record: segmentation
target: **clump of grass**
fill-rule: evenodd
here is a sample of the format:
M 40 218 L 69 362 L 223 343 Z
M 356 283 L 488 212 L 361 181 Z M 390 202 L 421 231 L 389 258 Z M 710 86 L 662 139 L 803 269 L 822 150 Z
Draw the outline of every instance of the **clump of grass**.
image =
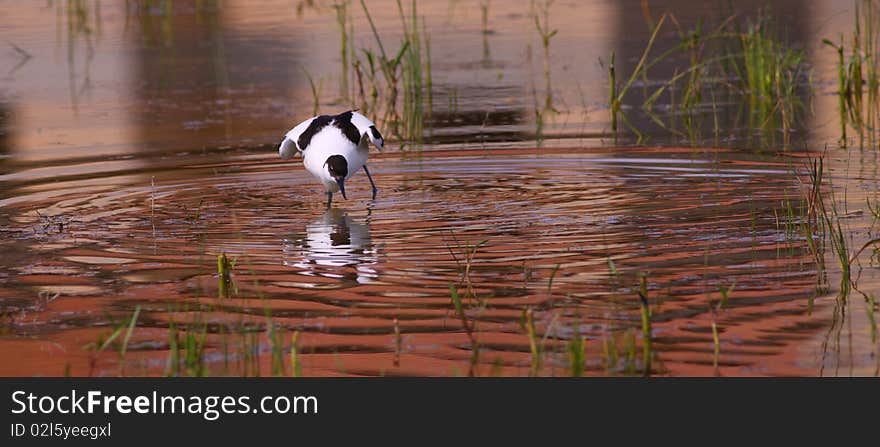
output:
M 479 345 L 475 335 L 477 328 L 477 321 L 469 323 L 461 298 L 454 283 L 449 283 L 450 294 L 455 313 L 459 318 L 464 329 L 471 343 L 471 353 L 469 376 L 476 376 L 476 369 L 479 359 Z
M 751 113 L 753 128 L 782 127 L 785 147 L 790 145 L 790 133 L 793 127 L 796 108 L 802 106 L 797 95 L 798 82 L 802 74 L 804 55 L 802 51 L 790 48 L 775 38 L 770 26 L 771 20 L 770 15 L 763 15 L 755 22 L 750 24 L 746 32 L 741 35 L 743 54 L 743 66 Z
M 484 299 L 478 296 L 473 286 L 473 282 L 471 278 L 471 273 L 475 258 L 479 249 L 485 245 L 488 241 L 487 239 L 481 240 L 475 243 L 467 242 L 462 243 L 455 237 L 454 233 L 451 233 L 455 245 L 460 254 L 456 255 L 451 246 L 447 244 L 447 249 L 455 262 L 460 274 L 459 286 L 466 288 L 466 297 L 476 302 L 480 307 L 484 307 L 486 303 Z
M 641 275 L 640 280 L 640 285 L 638 293 L 640 305 L 643 353 L 642 360 L 644 371 L 644 375 L 648 376 L 651 372 L 652 346 L 652 335 L 651 318 L 652 316 L 647 296 L 647 279 L 645 275 Z
M 548 281 L 547 292 L 548 294 L 552 294 L 552 288 L 554 279 L 560 267 L 560 264 L 556 264 L 552 270 Z
M 207 331 L 207 325 L 199 319 L 198 313 L 196 319 L 189 327 L 183 327 L 179 328 L 173 319 L 169 322 L 169 356 L 166 363 L 166 376 L 174 376 L 202 377 L 209 373 L 204 361 L 204 355 L 206 347 Z
M 841 146 L 846 147 L 847 143 L 847 129 L 848 107 L 849 90 L 848 86 L 850 82 L 849 75 L 851 72 L 846 65 L 844 59 L 844 49 L 843 36 L 841 35 L 840 39 L 841 41 L 840 45 L 835 45 L 830 39 L 823 39 L 823 43 L 832 47 L 838 52 L 838 79 L 839 119 L 841 136 L 839 140 Z
M 401 0 L 396 0 L 403 31 L 403 40 L 394 58 L 388 55 L 365 3 L 361 0 L 361 5 L 364 11 L 379 50 L 378 54 L 368 49 L 360 49 L 365 61 L 355 59 L 354 66 L 358 80 L 361 103 L 366 113 L 382 117 L 380 121 L 397 138 L 418 144 L 422 142 L 426 117 L 430 115 L 431 97 L 429 90 L 432 86 L 432 79 L 430 67 L 430 41 L 425 29 L 419 31 L 416 0 L 412 1 L 408 15 Z M 364 87 L 365 78 L 370 84 L 369 95 Z M 381 95 L 385 101 L 380 105 L 377 100 Z M 382 74 L 382 83 L 376 75 L 377 71 Z M 398 110 L 399 101 L 403 112 Z M 403 97 L 399 98 L 402 90 Z
M 852 266 L 863 252 L 870 247 L 880 245 L 880 238 L 875 238 L 866 242 L 857 250 L 852 252 L 847 242 L 848 234 L 843 225 L 836 198 L 832 192 L 830 206 L 826 206 L 825 202 L 821 193 L 824 178 L 823 174 L 824 170 L 822 158 L 810 161 L 809 181 L 812 182 L 807 216 L 814 216 L 818 222 L 816 226 L 821 228 L 821 237 L 828 240 L 832 252 L 838 260 L 841 275 L 839 296 L 844 300 L 856 285 L 852 275 Z
M 221 298 L 227 298 L 230 296 L 230 292 L 237 294 L 237 287 L 232 279 L 233 275 L 232 271 L 233 271 L 235 265 L 235 261 L 228 258 L 225 253 L 221 253 L 217 258 L 218 284 L 218 296 Z
M 243 377 L 261 377 L 261 372 L 259 358 L 259 354 L 261 350 L 261 345 L 259 337 L 259 332 L 250 327 L 244 327 L 240 329 L 241 341 L 239 349 L 239 359 L 242 361 L 239 367 Z
M 529 14 L 533 17 L 536 31 L 540 39 L 543 50 L 543 67 L 544 91 L 543 104 L 539 99 L 538 88 L 532 78 L 532 88 L 534 100 L 535 132 L 535 139 L 537 146 L 541 147 L 544 137 L 544 130 L 547 114 L 558 113 L 553 104 L 553 94 L 551 82 L 550 57 L 550 46 L 551 40 L 559 31 L 550 28 L 550 9 L 554 0 L 532 0 Z M 530 43 L 527 51 L 529 64 L 532 59 L 532 48 Z
M 540 371 L 542 363 L 542 355 L 535 326 L 534 319 L 533 310 L 530 308 L 525 310 L 523 316 L 525 329 L 528 336 L 531 355 L 530 377 L 536 377 Z
M 736 280 L 729 286 L 723 285 L 719 286 L 719 291 L 721 295 L 721 298 L 719 303 L 719 307 L 726 307 L 728 303 L 730 294 L 734 289 L 736 285 Z
M 835 49 L 838 54 L 838 90 L 841 133 L 841 145 L 845 147 L 847 143 L 846 131 L 848 125 L 852 126 L 859 135 L 859 146 L 864 148 L 866 133 L 869 138 L 868 144 L 876 146 L 877 117 L 880 112 L 880 65 L 877 55 L 877 43 L 880 39 L 880 27 L 877 22 L 876 6 L 872 0 L 854 0 L 854 30 L 850 40 L 851 46 L 849 57 L 845 57 L 845 37 L 840 35 L 840 44 L 835 44 L 829 39 L 823 39 L 823 43 Z
M 122 342 L 118 347 L 118 358 L 120 366 L 119 375 L 124 377 L 125 373 L 125 358 L 129 343 L 140 312 L 140 306 L 136 306 L 128 323 L 122 322 L 116 325 L 115 329 L 105 338 L 103 335 L 99 336 L 97 341 L 92 343 L 86 344 L 83 348 L 91 351 L 89 362 L 89 376 L 92 376 L 96 370 L 98 357 L 103 352 L 113 345 L 117 338 L 125 332 Z
M 718 370 L 719 361 L 720 353 L 720 339 L 718 329 L 715 318 L 713 313 L 713 318 L 711 322 L 711 326 L 713 338 L 713 369 Z
M 852 261 L 849 255 L 849 249 L 846 238 L 846 234 L 843 228 L 836 200 L 832 194 L 830 212 L 821 202 L 824 222 L 825 226 L 828 230 L 828 236 L 832 252 L 836 255 L 841 271 L 841 276 L 840 289 L 843 296 L 848 295 L 852 281 L 851 270 L 851 265 Z
M 316 84 L 312 76 L 307 70 L 303 69 L 305 75 L 309 83 L 312 95 L 313 101 L 313 108 L 312 115 L 319 115 L 320 105 L 320 98 L 321 86 L 320 82 Z
M 271 320 L 271 318 L 267 318 L 267 340 L 268 338 L 271 354 L 271 374 L 276 377 L 284 375 L 284 364 L 283 353 L 284 349 L 283 342 L 284 331 L 277 327 Z
M 618 116 L 622 103 L 622 97 L 618 94 L 615 61 L 615 53 L 612 51 L 609 64 L 609 104 L 611 120 L 611 128 L 616 138 L 618 130 Z
M 612 132 L 617 133 L 620 120 L 642 141 L 642 133 L 631 124 L 622 110 L 623 103 L 635 82 L 641 80 L 646 95 L 640 107 L 657 124 L 676 135 L 695 141 L 701 138 L 701 123 L 697 118 L 706 108 L 704 92 L 709 88 L 713 102 L 711 110 L 715 113 L 715 89 L 727 89 L 747 101 L 750 112 L 750 128 L 762 131 L 762 135 L 774 135 L 777 129 L 781 129 L 786 147 L 790 142 L 790 135 L 804 106 L 799 96 L 800 86 L 807 76 L 803 52 L 790 46 L 778 37 L 772 26 L 773 20 L 769 14 L 763 12 L 754 22 L 747 22 L 743 32 L 736 16 L 730 16 L 713 29 L 706 29 L 700 20 L 693 30 L 683 30 L 673 14 L 664 14 L 655 24 L 641 57 L 626 81 L 619 84 L 613 53 L 609 68 L 610 88 L 610 107 Z M 685 55 L 688 65 L 676 68 L 672 77 L 662 80 L 649 95 L 649 72 L 657 63 Z M 681 39 L 678 45 L 651 56 L 659 32 L 666 23 L 673 23 Z M 669 125 L 662 122 L 652 111 L 654 104 L 665 94 L 675 112 L 670 119 L 681 119 L 687 133 L 676 130 L 674 122 Z M 681 91 L 681 97 L 676 97 L 676 91 Z M 716 133 L 718 128 L 716 113 Z
M 576 377 L 580 377 L 583 375 L 585 366 L 585 352 L 586 346 L 584 337 L 576 333 L 568 345 L 568 350 L 571 376 Z
M 299 353 L 299 340 L 300 332 L 296 331 L 291 335 L 290 350 L 290 359 L 291 373 L 292 377 L 302 377 L 302 367 L 300 358 Z
M 489 377 L 501 377 L 503 373 L 504 361 L 500 358 L 496 358 L 492 363 L 489 373 Z
M 403 68 L 403 112 L 402 119 L 404 135 L 409 140 L 413 140 L 418 143 L 422 142 L 425 110 L 425 65 L 431 63 L 425 61 L 423 54 L 422 36 L 418 29 L 417 2 L 413 0 L 411 4 L 411 18 L 407 20 L 401 0 L 397 0 L 397 3 L 405 39 L 409 44 L 403 54 L 404 59 Z
M 271 313 L 259 289 L 259 283 L 255 280 L 254 285 L 257 295 L 264 305 L 265 323 L 249 323 L 245 316 L 255 314 L 258 310 L 244 303 L 234 314 L 241 316 L 238 322 L 210 324 L 205 321 L 205 311 L 213 312 L 218 310 L 212 305 L 199 302 L 194 309 L 187 301 L 169 303 L 167 334 L 168 351 L 165 363 L 164 375 L 182 377 L 199 377 L 221 372 L 221 370 L 211 371 L 207 359 L 207 351 L 216 349 L 223 359 L 222 375 L 232 372 L 242 376 L 261 376 L 260 359 L 266 351 L 271 357 L 271 376 L 282 376 L 287 374 L 284 358 L 286 330 L 283 326 L 273 323 Z M 126 363 L 125 359 L 141 309 L 138 305 L 131 317 L 114 324 L 115 329 L 108 335 L 102 334 L 95 343 L 88 344 L 84 348 L 92 351 L 90 362 L 90 374 L 94 375 L 102 352 L 112 347 L 119 353 L 119 375 L 125 375 L 125 368 L 132 363 Z M 297 331 L 293 336 L 290 347 L 291 375 L 301 376 Z M 232 271 L 231 263 L 220 255 L 221 264 L 227 273 Z M 215 333 L 221 339 L 216 348 L 209 344 L 209 340 L 216 340 Z M 265 335 L 268 349 L 262 349 L 261 339 Z M 179 314 L 187 315 L 186 321 L 175 317 Z M 143 363 L 143 373 L 147 375 L 147 365 Z M 231 343 L 229 335 L 238 337 Z M 230 361 L 237 363 L 230 369 Z M 222 306 L 226 307 L 233 304 L 226 302 Z
M 735 282 L 726 288 L 724 285 L 719 286 L 719 291 L 721 296 L 717 304 L 713 305 L 711 301 L 709 306 L 711 315 L 711 325 L 713 340 L 713 368 L 718 375 L 720 352 L 720 337 L 717 322 L 717 316 L 720 311 L 727 306 L 729 299 L 729 295 L 735 286 Z
M 119 351 L 120 365 L 120 375 L 124 376 L 125 357 L 130 340 L 140 312 L 140 306 L 136 306 L 127 328 L 126 333 Z
M 394 345 L 394 358 L 393 363 L 395 367 L 400 367 L 400 356 L 402 348 L 402 340 L 400 328 L 398 318 L 395 317 L 393 321 Z
M 155 176 L 151 176 L 151 184 L 150 207 L 150 218 L 152 230 L 153 238 L 156 238 L 155 213 L 155 196 L 156 192 L 155 181 Z
M 631 124 L 625 114 L 622 114 L 622 106 L 626 95 L 639 76 L 648 76 L 646 71 L 648 62 L 648 58 L 659 32 L 667 18 L 665 13 L 655 26 L 640 59 L 627 80 L 620 86 L 617 85 L 615 58 L 614 52 L 611 55 L 611 61 L 609 67 L 609 74 L 611 78 L 611 85 L 610 89 L 611 93 L 610 102 L 612 130 L 616 135 L 618 128 L 618 117 L 620 117 L 630 130 L 639 136 L 639 141 L 641 141 L 641 135 L 637 128 Z M 654 62 L 660 62 L 658 57 Z
M 866 313 L 869 321 L 871 332 L 871 339 L 872 343 L 876 343 L 878 330 L 875 315 L 875 306 L 876 308 L 875 298 L 874 294 L 868 294 L 866 305 Z
M 541 40 L 543 51 L 543 71 L 545 83 L 546 98 L 544 106 L 545 110 L 553 110 L 552 100 L 550 61 L 550 46 L 551 40 L 559 31 L 555 29 L 551 30 L 549 19 L 550 9 L 555 0 L 543 0 L 540 4 L 540 16 L 536 13 L 534 17 L 535 27 Z
M 350 23 L 348 9 L 350 5 L 350 0 L 343 0 L 334 3 L 332 6 L 336 13 L 336 19 L 340 34 L 340 44 L 341 66 L 342 72 L 340 76 L 340 95 L 343 101 L 348 101 L 350 96 L 349 82 L 350 52 L 349 43 L 352 36 L 350 34 Z
M 603 355 L 602 360 L 606 374 L 614 374 L 635 375 L 638 369 L 636 341 L 636 331 L 632 329 L 628 329 L 621 334 L 613 334 L 608 338 L 603 339 L 602 343 Z
M 478 328 L 478 319 L 474 318 L 473 322 L 468 323 L 469 318 L 466 314 L 466 310 L 462 298 L 459 294 L 459 288 L 464 288 L 466 297 L 471 305 L 475 307 L 478 312 L 486 307 L 486 301 L 477 295 L 470 276 L 472 268 L 478 249 L 485 244 L 487 240 L 478 241 L 475 245 L 468 242 L 463 244 L 458 241 L 452 233 L 452 237 L 461 255 L 457 255 L 447 243 L 447 247 L 459 270 L 460 276 L 458 287 L 453 283 L 448 284 L 455 312 L 460 319 L 471 343 L 471 349 L 472 355 L 470 361 L 469 376 L 475 376 L 478 363 L 480 347 L 476 335 Z
M 610 256 L 607 260 L 609 271 L 609 278 L 613 281 L 615 286 L 618 279 L 620 278 L 621 274 L 617 268 L 616 264 Z
M 481 30 L 483 50 L 483 65 L 488 68 L 491 57 L 488 37 L 491 32 L 488 27 L 490 4 L 490 0 L 480 0 L 481 20 Z
M 824 163 L 822 157 L 810 160 L 808 168 L 808 180 L 805 182 L 808 188 L 804 199 L 805 205 L 801 208 L 802 214 L 800 221 L 801 231 L 805 239 L 819 271 L 818 288 L 823 288 L 825 273 L 825 243 L 828 226 L 825 217 L 825 210 L 823 199 Z
M 612 335 L 612 338 L 603 339 L 602 345 L 604 366 L 606 372 L 610 372 L 616 369 L 619 356 L 617 345 Z
M 201 216 L 204 199 L 199 199 L 199 201 L 195 208 L 191 212 L 187 209 L 186 205 L 182 205 L 187 216 L 185 219 L 190 225 L 195 225 L 201 220 L 202 214 Z

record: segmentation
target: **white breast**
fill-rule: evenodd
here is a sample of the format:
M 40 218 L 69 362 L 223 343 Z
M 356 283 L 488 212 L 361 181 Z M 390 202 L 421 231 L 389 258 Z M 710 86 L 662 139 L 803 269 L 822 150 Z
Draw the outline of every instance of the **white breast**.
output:
M 304 167 L 331 192 L 338 192 L 338 186 L 335 181 L 330 175 L 325 165 L 326 159 L 333 155 L 342 155 L 348 161 L 348 173 L 345 180 L 350 178 L 363 167 L 367 160 L 368 150 L 364 142 L 359 146 L 354 144 L 342 134 L 341 130 L 333 126 L 327 126 L 314 135 L 308 148 L 304 153 Z

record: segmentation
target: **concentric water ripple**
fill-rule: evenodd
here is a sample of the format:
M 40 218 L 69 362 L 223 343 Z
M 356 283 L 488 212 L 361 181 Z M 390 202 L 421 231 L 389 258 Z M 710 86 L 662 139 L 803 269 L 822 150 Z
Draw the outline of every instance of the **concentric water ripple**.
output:
M 486 155 L 436 151 L 415 155 L 384 154 L 370 163 L 381 192 L 375 201 L 369 200 L 368 183 L 358 176 L 352 180 L 350 198 L 325 211 L 322 192 L 300 166 L 251 155 L 213 163 L 197 157 L 183 167 L 108 178 L 111 188 L 98 179 L 65 181 L 51 189 L 28 185 L 1 200 L 10 225 L 5 229 L 2 297 L 9 297 L 6 314 L 17 315 L 8 330 L 29 341 L 20 350 L 48 341 L 71 353 L 129 315 L 137 305 L 142 309 L 127 367 L 147 373 L 162 373 L 172 325 L 207 324 L 209 368 L 221 374 L 230 358 L 228 327 L 249 327 L 264 334 L 268 324 L 287 334 L 299 330 L 305 369 L 312 374 L 453 374 L 480 373 L 529 374 L 530 342 L 522 325 L 523 311 L 531 308 L 547 354 L 543 374 L 565 374 L 567 342 L 574 337 L 586 337 L 589 368 L 596 373 L 608 368 L 609 345 L 623 353 L 639 334 L 638 277 L 645 275 L 653 310 L 657 374 L 689 374 L 709 372 L 713 362 L 712 319 L 716 319 L 724 344 L 719 364 L 737 374 L 790 374 L 806 366 L 792 346 L 816 332 L 805 311 L 817 283 L 817 268 L 802 241 L 784 234 L 775 211 L 783 199 L 799 195 L 791 166 L 727 152 L 674 150 L 625 150 L 594 152 L 559 150 L 495 150 Z M 104 358 L 88 371 L 85 353 L 62 358 L 77 373 L 116 373 L 118 360 Z M 223 252 L 234 262 L 231 290 L 219 299 L 216 257 Z M 32 374 L 59 374 L 66 365 L 32 359 L 16 367 Z M 472 340 L 450 300 L 450 284 L 463 294 L 466 318 L 474 323 Z M 726 311 L 714 316 L 710 304 L 725 287 L 736 287 Z M 259 359 L 268 370 L 270 343 L 262 341 Z M 472 356 L 475 339 L 480 355 Z

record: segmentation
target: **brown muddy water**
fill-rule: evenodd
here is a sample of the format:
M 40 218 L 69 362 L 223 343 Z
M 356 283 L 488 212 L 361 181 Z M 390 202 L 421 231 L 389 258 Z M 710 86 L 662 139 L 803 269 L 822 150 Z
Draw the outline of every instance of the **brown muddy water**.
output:
M 206 374 L 215 375 L 572 375 L 571 353 L 582 338 L 585 375 L 877 375 L 880 364 L 871 298 L 880 284 L 877 255 L 869 248 L 853 259 L 854 291 L 841 286 L 841 265 L 828 247 L 817 258 L 796 226 L 808 187 L 808 158 L 825 156 L 825 203 L 835 203 L 850 255 L 876 236 L 877 147 L 840 149 L 835 51 L 820 41 L 852 30 L 852 5 L 835 2 L 772 2 L 772 13 L 788 26 L 786 33 L 805 54 L 812 73 L 812 93 L 801 95 L 810 110 L 794 131 L 796 144 L 786 147 L 774 135 L 758 137 L 738 119 L 735 100 L 720 105 L 721 136 L 707 119 L 700 138 L 684 139 L 633 111 L 632 120 L 650 139 L 610 133 L 607 62 L 614 51 L 621 73 L 635 65 L 650 34 L 646 19 L 671 10 L 685 26 L 719 15 L 715 7 L 678 2 L 553 1 L 547 16 L 556 33 L 545 58 L 530 2 L 419 1 L 431 47 L 432 103 L 422 146 L 392 141 L 369 161 L 380 195 L 369 201 L 369 183 L 360 173 L 349 182 L 349 199 L 325 210 L 324 194 L 299 163 L 279 160 L 275 146 L 289 127 L 313 114 L 312 78 L 324 114 L 349 108 L 354 75 L 343 66 L 337 11 L 330 2 L 242 1 L 211 2 L 1 1 L 0 165 L 0 375 L 9 376 Z M 366 1 L 386 47 L 394 48 L 402 32 L 395 1 Z M 350 2 L 348 30 L 356 47 L 374 48 L 375 41 L 359 3 Z M 644 335 L 639 294 L 643 277 L 650 316 L 649 338 Z M 233 263 L 228 283 L 217 272 L 221 253 Z M 745 16 L 757 12 L 760 1 L 737 6 Z M 678 42 L 675 33 L 665 33 L 659 42 Z M 460 311 L 451 296 L 450 286 L 461 298 Z M 486 27 L 479 5 L 488 3 Z

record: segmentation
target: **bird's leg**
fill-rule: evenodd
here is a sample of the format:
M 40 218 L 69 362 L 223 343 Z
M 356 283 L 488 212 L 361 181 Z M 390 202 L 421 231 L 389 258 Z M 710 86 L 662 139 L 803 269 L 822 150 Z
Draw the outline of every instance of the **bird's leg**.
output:
M 375 199 L 377 194 L 377 187 L 376 187 L 374 182 L 366 165 L 366 163 L 363 167 L 364 171 L 368 178 L 370 182 L 372 189 L 372 199 Z
M 332 198 L 332 192 L 328 192 L 327 209 L 329 209 L 331 208 Z

